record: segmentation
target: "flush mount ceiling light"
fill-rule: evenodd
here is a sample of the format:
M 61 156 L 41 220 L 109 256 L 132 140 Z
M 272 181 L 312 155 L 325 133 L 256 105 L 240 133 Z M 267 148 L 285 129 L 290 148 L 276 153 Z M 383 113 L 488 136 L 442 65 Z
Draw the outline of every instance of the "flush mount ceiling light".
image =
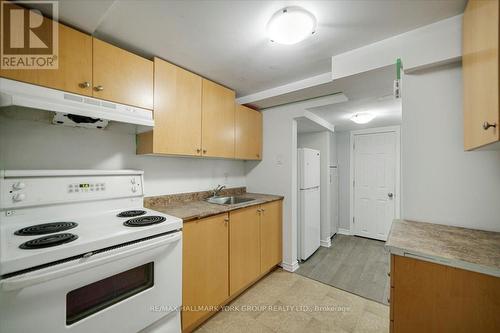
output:
M 371 121 L 375 118 L 375 115 L 373 113 L 363 112 L 361 113 L 357 113 L 352 115 L 350 119 L 352 121 L 358 124 L 365 124 Z
M 267 25 L 267 34 L 271 41 L 276 43 L 289 45 L 298 43 L 315 33 L 316 25 L 316 18 L 311 13 L 300 7 L 293 6 L 291 7 L 286 7 L 280 10 L 273 15 Z

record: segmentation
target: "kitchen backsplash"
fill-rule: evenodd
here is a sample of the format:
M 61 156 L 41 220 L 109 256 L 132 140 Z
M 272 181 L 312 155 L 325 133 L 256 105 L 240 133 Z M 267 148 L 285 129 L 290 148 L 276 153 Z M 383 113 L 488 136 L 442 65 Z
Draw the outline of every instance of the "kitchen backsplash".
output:
M 76 128 L 52 125 L 49 111 L 45 113 L 36 112 L 36 121 L 33 120 L 34 111 L 13 109 L 0 111 L 0 169 L 139 169 L 145 171 L 145 188 L 146 196 L 150 196 L 210 190 L 220 184 L 229 187 L 238 187 L 245 186 L 245 162 L 232 160 L 153 156 L 140 156 L 135 154 L 135 126 L 116 123 L 112 123 L 104 130 Z

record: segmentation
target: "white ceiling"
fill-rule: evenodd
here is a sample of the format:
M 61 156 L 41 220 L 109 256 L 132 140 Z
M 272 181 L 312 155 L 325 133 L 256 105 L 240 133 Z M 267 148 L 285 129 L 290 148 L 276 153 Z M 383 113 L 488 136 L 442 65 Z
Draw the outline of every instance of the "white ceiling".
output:
M 330 71 L 331 56 L 464 12 L 465 0 L 398 0 L 316 1 L 210 1 L 108 0 L 99 1 L 79 0 L 66 0 L 59 3 L 59 16 L 61 21 L 147 57 L 158 56 L 235 89 L 238 97 Z M 312 12 L 318 20 L 317 32 L 306 41 L 291 46 L 277 45 L 268 41 L 265 34 L 266 23 L 274 12 L 287 5 L 299 5 Z
M 370 98 L 339 103 L 321 107 L 309 109 L 309 110 L 335 126 L 335 132 L 338 132 L 369 128 L 381 127 L 401 124 L 402 116 L 402 112 L 401 99 L 395 99 L 391 94 L 384 97 L 374 98 Z M 351 121 L 350 117 L 354 114 L 360 112 L 369 112 L 376 115 L 375 119 L 366 124 L 357 124 Z

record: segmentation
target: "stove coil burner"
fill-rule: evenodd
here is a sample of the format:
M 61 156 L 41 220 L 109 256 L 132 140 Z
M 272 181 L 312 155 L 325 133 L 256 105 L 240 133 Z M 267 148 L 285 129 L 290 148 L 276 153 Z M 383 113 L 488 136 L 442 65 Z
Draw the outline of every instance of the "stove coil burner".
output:
M 145 217 L 140 217 L 131 219 L 124 222 L 124 225 L 127 226 L 132 227 L 136 227 L 147 226 L 164 222 L 167 218 L 160 216 L 143 216 Z
M 35 225 L 20 229 L 15 232 L 15 235 L 28 236 L 49 234 L 67 230 L 70 229 L 75 228 L 78 224 L 74 222 L 55 222 L 53 223 L 48 223 Z
M 59 234 L 49 235 L 31 240 L 24 243 L 19 246 L 22 249 L 37 249 L 50 247 L 55 246 L 74 241 L 79 237 L 75 235 L 70 233 L 61 233 Z
M 146 214 L 146 211 L 142 210 L 127 210 L 129 211 L 124 211 L 118 214 L 117 217 L 133 217 L 140 216 Z

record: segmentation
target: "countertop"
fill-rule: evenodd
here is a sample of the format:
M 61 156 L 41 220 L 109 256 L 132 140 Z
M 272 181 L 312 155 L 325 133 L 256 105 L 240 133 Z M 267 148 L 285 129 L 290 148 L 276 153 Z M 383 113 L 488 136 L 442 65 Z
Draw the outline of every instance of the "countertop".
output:
M 391 254 L 406 256 L 486 274 L 500 277 L 500 233 L 430 223 L 401 220 L 394 220 L 385 246 Z
M 185 222 L 210 216 L 238 209 L 284 199 L 283 196 L 272 195 L 252 193 L 244 193 L 237 196 L 257 199 L 256 200 L 234 205 L 221 205 L 209 203 L 203 200 L 197 200 L 182 202 L 176 202 L 164 203 L 159 200 L 147 204 L 147 207 L 154 210 L 180 218 Z

